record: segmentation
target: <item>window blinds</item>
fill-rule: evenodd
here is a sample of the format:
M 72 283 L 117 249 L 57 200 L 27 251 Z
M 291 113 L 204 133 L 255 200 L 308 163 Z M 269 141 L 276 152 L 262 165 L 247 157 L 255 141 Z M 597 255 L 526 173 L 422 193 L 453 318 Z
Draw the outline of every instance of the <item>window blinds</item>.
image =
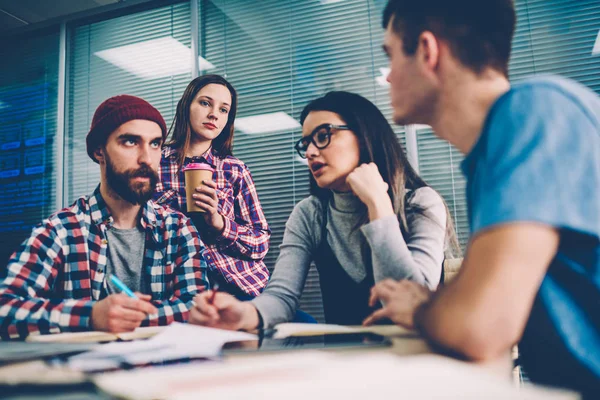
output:
M 87 156 L 85 139 L 90 127 L 91 121 L 96 108 L 109 97 L 121 94 L 128 94 L 138 96 L 148 101 L 160 111 L 169 126 L 172 121 L 177 102 L 191 79 L 191 59 L 190 8 L 188 3 L 181 3 L 98 22 L 73 26 L 71 32 L 70 49 L 67 128 L 65 164 L 67 203 L 72 203 L 76 198 L 91 193 L 99 182 L 99 167 Z M 179 63 L 172 63 L 175 58 Z
M 272 231 L 271 246 L 266 262 L 271 269 L 275 266 L 287 219 L 296 204 L 309 195 L 308 184 L 308 168 L 299 158 L 292 146 L 302 133 L 298 121 L 293 128 L 281 128 L 285 121 L 267 115 L 281 113 L 289 119 L 299 119 L 300 112 L 308 102 L 332 90 L 343 90 L 359 93 L 375 102 L 389 115 L 387 88 L 378 84 L 379 68 L 385 67 L 387 62 L 380 48 L 383 34 L 380 24 L 382 8 L 369 1 L 267 1 L 255 2 L 228 0 L 202 1 L 200 9 L 200 54 L 216 67 L 205 72 L 226 75 L 239 93 L 238 120 L 233 153 L 248 165 L 255 179 L 259 196 Z M 313 266 L 309 275 L 301 301 L 301 308 L 323 322 L 318 275 Z M 256 130 L 260 133 L 250 133 L 244 127 L 245 117 L 265 116 L 264 122 Z

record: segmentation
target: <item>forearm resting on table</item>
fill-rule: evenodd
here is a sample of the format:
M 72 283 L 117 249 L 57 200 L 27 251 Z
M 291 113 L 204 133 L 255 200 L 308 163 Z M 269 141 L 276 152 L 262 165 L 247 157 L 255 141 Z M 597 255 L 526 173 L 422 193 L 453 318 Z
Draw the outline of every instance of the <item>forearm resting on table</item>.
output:
M 496 324 L 490 324 L 491 319 L 479 317 L 480 312 L 466 302 L 446 293 L 440 293 L 434 300 L 418 308 L 414 316 L 415 326 L 431 344 L 444 350 L 476 361 L 484 361 L 496 358 L 518 341 L 518 335 L 514 335 L 506 324 L 500 322 Z
M 472 242 L 460 272 L 453 282 L 439 291 L 431 301 L 417 310 L 415 316 L 415 325 L 432 343 L 475 360 L 486 360 L 498 357 L 513 346 L 520 339 L 536 295 L 547 268 L 556 253 L 559 237 L 554 229 L 540 224 L 528 223 L 516 223 L 499 226 L 477 235 Z

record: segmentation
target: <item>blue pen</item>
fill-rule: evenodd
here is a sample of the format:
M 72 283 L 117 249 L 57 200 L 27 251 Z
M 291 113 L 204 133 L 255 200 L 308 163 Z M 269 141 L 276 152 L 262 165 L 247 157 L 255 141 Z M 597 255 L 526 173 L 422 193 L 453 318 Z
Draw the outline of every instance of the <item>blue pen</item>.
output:
M 115 275 L 111 274 L 110 276 L 110 280 L 120 291 L 124 293 L 128 296 L 132 298 L 136 298 L 137 300 L 137 297 L 122 281 L 118 279 Z

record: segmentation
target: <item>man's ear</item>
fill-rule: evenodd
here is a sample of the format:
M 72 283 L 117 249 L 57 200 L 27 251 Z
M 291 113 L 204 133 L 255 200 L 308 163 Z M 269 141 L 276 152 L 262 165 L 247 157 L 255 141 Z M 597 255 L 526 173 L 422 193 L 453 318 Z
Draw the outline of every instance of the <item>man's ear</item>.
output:
M 103 147 L 99 146 L 101 147 L 97 147 L 93 154 L 97 161 L 101 164 L 105 162 L 104 150 Z
M 440 43 L 438 39 L 431 31 L 425 31 L 420 34 L 419 39 L 417 53 L 419 57 L 419 61 L 424 65 L 427 70 L 431 72 L 437 70 L 439 65 L 440 47 Z

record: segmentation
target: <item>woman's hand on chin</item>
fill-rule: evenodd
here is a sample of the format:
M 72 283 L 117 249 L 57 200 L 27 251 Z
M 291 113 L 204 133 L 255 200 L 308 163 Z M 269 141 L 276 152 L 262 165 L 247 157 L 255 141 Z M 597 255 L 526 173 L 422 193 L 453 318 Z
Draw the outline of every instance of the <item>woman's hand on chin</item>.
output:
M 369 213 L 369 218 L 371 221 L 385 217 L 390 215 L 394 215 L 394 212 L 390 197 L 387 192 L 389 187 L 382 177 L 375 163 L 361 164 L 352 172 L 347 176 L 346 181 L 353 193 L 368 207 Z

